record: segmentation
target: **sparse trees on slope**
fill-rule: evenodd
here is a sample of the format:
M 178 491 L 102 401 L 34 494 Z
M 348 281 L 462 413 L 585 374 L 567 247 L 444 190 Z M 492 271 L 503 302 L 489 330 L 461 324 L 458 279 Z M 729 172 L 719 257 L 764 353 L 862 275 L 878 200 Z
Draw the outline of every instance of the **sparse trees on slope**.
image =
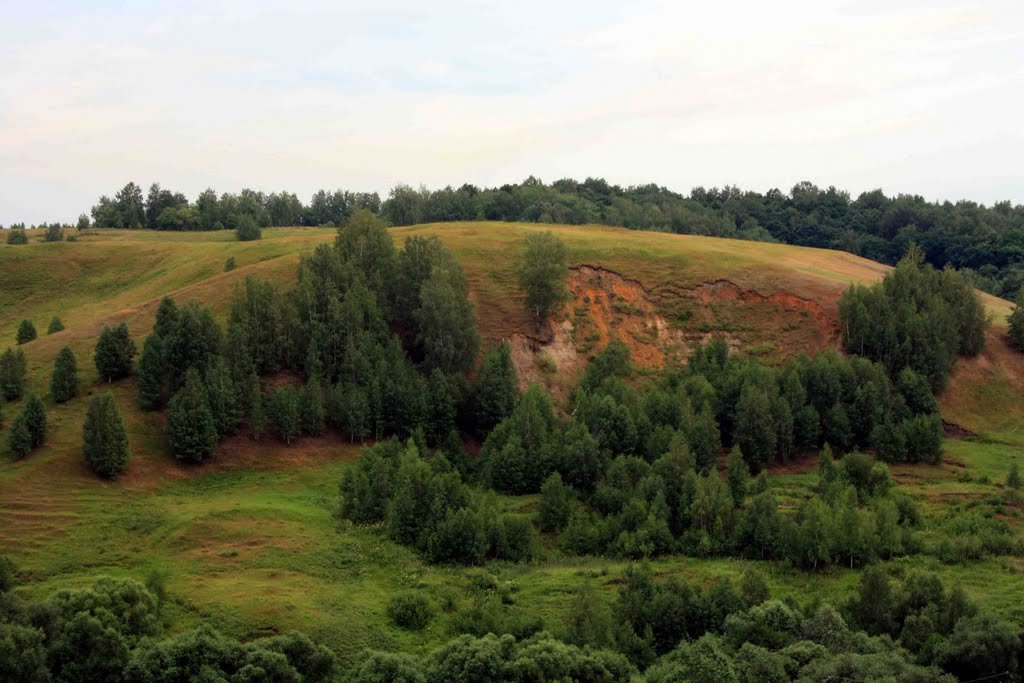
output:
M 38 335 L 34 325 L 29 319 L 23 319 L 20 324 L 17 332 L 16 339 L 18 345 L 21 345 L 36 339 Z
M 218 435 L 214 419 L 211 413 L 207 395 L 198 371 L 190 367 L 186 374 L 184 385 L 174 396 L 170 402 L 167 421 L 167 433 L 172 453 L 177 459 L 195 463 L 200 463 L 212 454 L 217 444 Z
M 70 348 L 65 345 L 57 355 L 51 380 L 51 396 L 54 402 L 59 404 L 69 401 L 77 395 L 79 383 L 76 358 Z
M 526 296 L 525 306 L 533 315 L 538 329 L 542 323 L 568 295 L 566 284 L 567 274 L 567 252 L 564 244 L 551 231 L 541 233 L 532 233 L 526 237 L 522 260 L 519 270 L 519 284 Z
M 96 345 L 94 355 L 94 362 L 101 379 L 109 382 L 129 376 L 132 370 L 132 361 L 137 352 L 135 344 L 130 335 L 126 323 L 122 322 L 114 327 L 105 326 Z
M 116 477 L 126 468 L 129 458 L 129 447 L 125 424 L 112 393 L 109 390 L 91 399 L 83 427 L 83 456 L 88 466 L 99 476 L 110 479 Z

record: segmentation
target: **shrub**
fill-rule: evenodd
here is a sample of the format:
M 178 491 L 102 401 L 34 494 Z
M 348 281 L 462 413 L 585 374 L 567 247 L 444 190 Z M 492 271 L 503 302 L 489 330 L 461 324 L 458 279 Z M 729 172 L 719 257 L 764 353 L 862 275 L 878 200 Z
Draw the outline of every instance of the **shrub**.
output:
M 53 316 L 49 324 L 47 332 L 48 335 L 64 330 L 65 328 L 61 320 L 58 316 Z
M 394 595 L 387 608 L 388 618 L 397 626 L 405 630 L 415 631 L 422 630 L 432 620 L 434 611 L 426 597 L 417 593 L 405 592 Z
M 20 349 L 15 350 L 8 348 L 0 358 L 0 392 L 5 400 L 16 400 L 21 397 L 24 389 L 25 376 L 27 367 L 24 352 Z
M 47 226 L 43 238 L 43 242 L 58 242 L 64 240 L 64 235 L 62 227 L 57 223 Z
M 236 261 L 234 256 L 230 256 L 225 262 L 224 267 L 224 272 L 230 272 L 236 268 Z
M 245 213 L 239 220 L 236 230 L 236 238 L 240 241 L 253 241 L 261 239 L 262 233 L 260 228 L 252 217 Z
M 9 245 L 24 245 L 28 243 L 28 239 L 27 232 L 22 228 L 10 228 L 6 237 L 6 243 Z

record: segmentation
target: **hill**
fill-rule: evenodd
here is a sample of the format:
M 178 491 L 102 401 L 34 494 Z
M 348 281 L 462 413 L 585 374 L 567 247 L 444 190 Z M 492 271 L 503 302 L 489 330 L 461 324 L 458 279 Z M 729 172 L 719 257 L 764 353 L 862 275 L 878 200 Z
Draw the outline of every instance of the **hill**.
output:
M 340 473 L 359 449 L 335 437 L 302 440 L 290 447 L 236 435 L 221 445 L 212 462 L 197 468 L 179 465 L 166 453 L 162 415 L 136 411 L 131 379 L 111 385 L 127 421 L 133 457 L 125 476 L 114 484 L 98 481 L 80 463 L 81 426 L 87 402 L 82 398 L 60 406 L 47 403 L 52 430 L 47 446 L 20 462 L 0 462 L 0 549 L 19 563 L 29 594 L 44 595 L 56 587 L 83 584 L 99 572 L 143 578 L 152 568 L 168 572 L 174 601 L 168 617 L 178 630 L 205 618 L 242 637 L 295 626 L 325 637 L 336 650 L 349 655 L 366 646 L 424 649 L 442 638 L 443 632 L 397 633 L 389 628 L 380 605 L 393 590 L 413 584 L 441 598 L 447 587 L 474 581 L 468 571 L 427 566 L 412 553 L 364 529 L 339 524 L 332 515 Z M 455 253 L 466 271 L 486 345 L 511 338 L 522 381 L 539 380 L 564 396 L 591 355 L 617 334 L 631 346 L 638 367 L 652 369 L 685 357 L 691 347 L 713 335 L 723 335 L 734 350 L 776 362 L 789 355 L 834 346 L 838 335 L 837 301 L 849 283 L 880 280 L 888 267 L 841 252 L 763 243 L 592 226 L 554 226 L 501 223 L 443 223 L 391 229 L 397 243 L 412 235 L 436 235 Z M 90 355 L 102 325 L 125 321 L 138 342 L 149 332 L 161 296 L 201 301 L 223 317 L 232 287 L 250 274 L 291 283 L 300 253 L 335 238 L 331 228 L 274 228 L 258 242 L 238 243 L 230 232 L 198 233 L 102 230 L 62 243 L 0 246 L 0 338 L 13 341 L 19 320 L 30 317 L 42 331 L 53 314 L 62 317 L 66 329 L 25 344 L 31 387 L 45 396 L 54 357 L 67 344 L 78 356 L 86 396 L 101 389 Z M 1002 323 L 1010 304 L 986 295 L 983 300 L 995 319 L 983 355 L 960 363 L 941 404 L 945 420 L 985 439 L 948 440 L 946 465 L 893 467 L 894 476 L 933 513 L 999 492 L 1013 445 L 1024 443 L 1024 359 L 1007 347 Z M 554 230 L 569 248 L 572 299 L 552 326 L 537 331 L 522 308 L 516 272 L 521 240 L 528 231 Z M 614 575 L 622 560 L 557 560 L 528 570 L 512 566 L 490 570 L 517 586 L 536 617 L 558 617 L 567 605 L 569 589 L 590 577 Z M 940 569 L 1007 614 L 1019 614 L 1021 586 L 1006 582 L 1008 558 Z M 823 596 L 851 586 L 857 574 L 840 570 L 811 576 L 779 566 L 771 571 L 772 586 Z M 744 561 L 674 558 L 657 561 L 656 571 L 700 578 L 718 572 L 739 574 Z M 783 501 L 798 499 L 810 484 L 805 474 L 814 462 L 797 462 L 776 472 L 771 484 Z M 500 508 L 523 513 L 536 510 L 536 496 L 500 497 Z M 238 268 L 223 273 L 226 258 L 234 257 Z M 19 406 L 7 405 L 8 419 Z

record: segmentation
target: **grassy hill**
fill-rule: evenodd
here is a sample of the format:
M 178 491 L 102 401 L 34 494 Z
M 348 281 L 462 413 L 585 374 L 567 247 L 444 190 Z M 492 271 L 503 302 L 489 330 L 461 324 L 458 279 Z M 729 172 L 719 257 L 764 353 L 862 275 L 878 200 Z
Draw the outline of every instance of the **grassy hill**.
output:
M 131 379 L 112 386 L 127 421 L 133 458 L 122 480 L 106 484 L 87 472 L 80 458 L 81 427 L 89 394 L 100 390 L 91 352 L 102 325 L 125 321 L 139 343 L 149 331 L 161 296 L 196 300 L 224 315 L 232 286 L 250 274 L 291 283 L 300 253 L 334 239 L 333 229 L 267 229 L 259 242 L 238 243 L 232 233 L 160 233 L 144 231 L 102 231 L 67 242 L 0 247 L 0 339 L 13 341 L 19 321 L 31 318 L 43 336 L 25 345 L 31 388 L 45 396 L 55 355 L 66 344 L 76 352 L 84 384 L 83 396 L 60 407 L 47 402 L 51 428 L 48 444 L 21 462 L 0 461 L 0 552 L 9 553 L 21 569 L 26 592 L 44 595 L 59 586 L 83 584 L 99 572 L 144 577 L 151 568 L 167 572 L 173 602 L 167 616 L 176 630 L 205 618 L 241 637 L 299 626 L 349 655 L 366 646 L 423 649 L 445 638 L 448 613 L 419 635 L 390 628 L 381 605 L 395 588 L 421 585 L 442 605 L 453 587 L 471 582 L 475 571 L 427 566 L 409 551 L 384 541 L 377 533 L 338 523 L 332 514 L 340 472 L 359 450 L 337 438 L 304 439 L 290 447 L 236 436 L 222 444 L 212 462 L 199 467 L 180 466 L 166 453 L 161 416 L 136 411 Z M 512 338 L 520 374 L 559 390 L 571 385 L 589 355 L 617 334 L 632 346 L 638 366 L 652 368 L 684 356 L 691 346 L 713 335 L 724 335 L 736 351 L 776 361 L 787 355 L 837 344 L 837 300 L 849 283 L 880 280 L 888 267 L 840 252 L 780 245 L 607 228 L 488 223 L 449 223 L 392 229 L 397 243 L 412 235 L 437 235 L 458 257 L 467 273 L 486 343 Z M 998 493 L 1015 446 L 1024 445 L 1024 356 L 1007 347 L 1003 320 L 1011 305 L 985 295 L 994 322 L 983 355 L 960 363 L 942 401 L 943 418 L 981 436 L 947 442 L 947 459 L 942 467 L 899 466 L 893 474 L 934 513 Z M 516 273 L 519 246 L 526 232 L 554 229 L 570 249 L 572 299 L 551 329 L 535 330 L 522 308 Z M 509 584 L 532 613 L 557 623 L 576 584 L 594 580 L 610 592 L 620 561 L 566 559 L 528 567 L 500 564 L 488 569 Z M 1021 569 L 1013 559 L 995 559 L 968 565 L 935 566 L 1005 613 L 1020 617 L 1024 586 L 1010 577 Z M 811 575 L 774 565 L 770 581 L 778 588 L 825 596 L 853 584 L 856 573 L 837 570 Z M 656 570 L 692 576 L 741 572 L 745 561 L 671 558 L 655 562 Z M 771 479 L 781 498 L 794 499 L 807 489 L 809 462 L 797 463 Z M 507 509 L 529 511 L 537 506 L 534 496 L 499 498 Z M 43 334 L 52 315 L 60 315 L 67 329 L 51 336 Z M 921 556 L 907 564 L 934 566 L 936 561 Z M 226 258 L 235 257 L 237 270 L 222 272 Z M 6 406 L 4 428 L 19 405 Z

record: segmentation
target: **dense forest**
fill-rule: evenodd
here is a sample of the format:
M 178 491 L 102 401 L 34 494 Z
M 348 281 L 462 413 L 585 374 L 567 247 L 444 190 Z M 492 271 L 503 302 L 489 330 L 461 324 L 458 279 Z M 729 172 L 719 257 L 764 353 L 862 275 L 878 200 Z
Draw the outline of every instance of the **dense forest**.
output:
M 989 207 L 971 201 L 931 202 L 914 195 L 887 196 L 879 189 L 855 197 L 834 187 L 823 189 L 804 181 L 785 192 L 774 188 L 763 194 L 734 187 L 694 188 L 687 196 L 653 184 L 622 188 L 595 177 L 581 182 L 565 179 L 546 184 L 532 177 L 522 182 L 489 189 L 466 185 L 435 190 L 398 185 L 384 201 L 376 193 L 318 190 L 306 205 L 292 192 L 265 193 L 247 189 L 219 195 L 209 188 L 191 202 L 182 194 L 153 184 L 146 194 L 136 183 L 129 183 L 112 197 L 101 197 L 89 216 L 80 216 L 78 226 L 188 230 L 235 229 L 247 214 L 260 226 L 321 225 L 341 226 L 357 208 L 372 211 L 393 225 L 465 220 L 521 221 L 566 224 L 606 224 L 634 229 L 740 238 L 843 250 L 891 265 L 904 255 L 911 244 L 919 245 L 927 262 L 940 269 L 949 263 L 969 277 L 977 288 L 1013 300 L 1024 284 L 1024 206 L 1001 202 Z

